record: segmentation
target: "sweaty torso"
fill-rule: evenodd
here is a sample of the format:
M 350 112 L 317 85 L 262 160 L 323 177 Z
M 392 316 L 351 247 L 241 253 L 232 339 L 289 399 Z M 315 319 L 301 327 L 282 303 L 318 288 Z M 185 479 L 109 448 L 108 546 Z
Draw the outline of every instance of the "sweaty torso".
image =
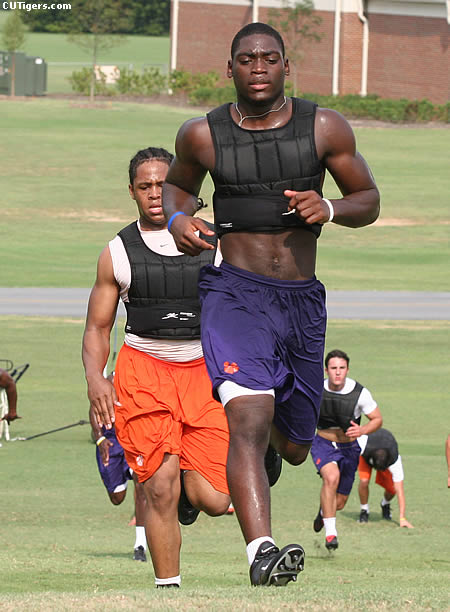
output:
M 284 280 L 303 280 L 311 278 L 315 271 L 316 249 L 316 238 L 312 233 L 300 228 L 286 230 L 272 233 L 248 233 L 242 232 L 225 234 L 221 240 L 221 247 L 223 258 L 226 262 L 257 274 Z
M 345 435 L 344 431 L 340 428 L 331 428 L 327 429 L 321 430 L 316 433 L 321 437 L 333 442 L 342 443 L 348 443 L 352 442 L 355 438 L 351 438 Z

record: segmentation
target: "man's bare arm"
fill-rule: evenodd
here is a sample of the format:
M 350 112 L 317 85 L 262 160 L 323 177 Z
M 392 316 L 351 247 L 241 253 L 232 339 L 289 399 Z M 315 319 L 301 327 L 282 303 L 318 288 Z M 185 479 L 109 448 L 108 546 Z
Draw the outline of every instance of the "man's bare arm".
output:
M 400 517 L 400 527 L 413 528 L 413 525 L 407 521 L 406 516 L 406 505 L 403 480 L 399 482 L 394 482 L 394 487 L 397 495 L 399 507 Z
M 328 109 L 318 109 L 316 118 L 315 131 L 316 148 L 319 156 L 335 181 L 343 196 L 342 198 L 330 200 L 334 209 L 333 223 L 349 227 L 360 227 L 373 223 L 379 216 L 380 196 L 372 174 L 366 162 L 356 149 L 356 143 L 353 131 L 351 127 L 344 117 L 335 111 Z M 330 212 L 327 205 L 321 197 L 314 191 L 301 192 L 288 191 L 284 194 L 291 198 L 289 205 L 290 210 L 295 208 L 298 215 L 308 223 L 324 223 L 330 219 Z
M 96 281 L 90 295 L 85 330 L 83 338 L 82 356 L 88 388 L 88 397 L 94 414 L 99 426 L 105 425 L 107 428 L 111 428 L 114 418 L 114 403 L 117 399 L 113 384 L 104 377 L 103 373 L 109 355 L 110 345 L 110 333 L 113 326 L 119 298 L 119 288 L 114 278 L 113 267 L 109 250 L 107 246 L 101 254 L 98 263 Z
M 196 236 L 195 232 L 199 230 L 208 235 L 213 234 L 202 219 L 193 217 L 197 209 L 197 199 L 202 183 L 207 172 L 211 167 L 210 158 L 214 159 L 214 152 L 211 137 L 206 119 L 202 118 L 188 121 L 179 130 L 176 141 L 176 156 L 169 169 L 163 188 L 163 204 L 164 212 L 169 224 L 169 230 L 172 234 L 179 250 L 190 255 L 198 255 L 202 250 L 213 249 L 212 245 Z
M 351 420 L 351 426 L 347 429 L 345 433 L 348 437 L 352 438 L 356 438 L 360 436 L 365 434 L 367 435 L 379 429 L 382 425 L 383 421 L 381 413 L 378 407 L 377 407 L 366 415 L 368 422 L 362 426 Z
M 374 222 L 378 218 L 380 198 L 373 176 L 366 162 L 356 149 L 355 137 L 352 128 L 344 117 L 335 111 L 324 109 L 319 109 L 317 119 L 319 135 L 317 147 L 325 147 L 324 164 L 332 176 L 344 197 L 335 201 L 335 223 L 351 227 L 360 227 Z
M 0 387 L 5 389 L 6 394 L 8 401 L 8 413 L 2 418 L 8 422 L 10 422 L 20 418 L 17 414 L 17 387 L 15 382 L 11 375 L 5 370 L 0 370 Z

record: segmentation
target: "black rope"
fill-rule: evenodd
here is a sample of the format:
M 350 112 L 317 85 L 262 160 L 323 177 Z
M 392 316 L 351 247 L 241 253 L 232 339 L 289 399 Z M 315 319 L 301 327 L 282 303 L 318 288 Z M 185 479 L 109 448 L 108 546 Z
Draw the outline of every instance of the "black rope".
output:
M 80 420 L 78 422 L 58 428 L 37 434 L 24 438 L 22 439 L 25 441 L 29 440 L 49 434 L 67 429 L 73 427 L 80 425 L 84 425 L 90 423 L 86 420 Z

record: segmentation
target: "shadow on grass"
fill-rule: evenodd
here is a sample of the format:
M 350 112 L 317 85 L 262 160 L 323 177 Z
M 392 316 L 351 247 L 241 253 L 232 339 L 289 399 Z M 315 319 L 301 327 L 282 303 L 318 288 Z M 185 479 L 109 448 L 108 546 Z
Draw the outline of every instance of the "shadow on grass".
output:
M 104 551 L 96 553 L 95 552 L 86 554 L 87 557 L 98 558 L 124 559 L 128 559 L 134 562 L 135 565 L 144 564 L 144 562 L 140 561 L 134 561 L 133 556 L 133 550 L 130 551 L 132 552 L 126 553 L 110 552 Z
M 325 548 L 324 541 L 322 543 L 322 538 L 320 541 L 316 539 L 313 543 L 314 548 L 314 552 L 312 553 L 308 551 L 306 556 L 308 560 L 333 561 L 336 555 L 335 551 L 329 551 Z
M 381 511 L 379 512 L 376 510 L 370 512 L 369 519 L 369 524 L 374 523 L 393 524 L 397 526 L 400 524 L 394 520 L 389 521 L 382 519 L 381 515 Z M 360 523 L 359 522 L 359 512 L 357 513 L 343 510 L 338 512 L 337 515 L 338 516 L 344 517 L 350 520 L 352 520 L 358 524 L 365 525 Z

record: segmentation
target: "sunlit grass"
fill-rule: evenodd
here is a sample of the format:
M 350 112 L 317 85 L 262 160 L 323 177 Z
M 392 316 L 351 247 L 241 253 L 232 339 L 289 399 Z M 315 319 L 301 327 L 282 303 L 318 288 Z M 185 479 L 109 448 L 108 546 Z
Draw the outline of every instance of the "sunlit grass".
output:
M 379 503 L 383 490 L 371 483 L 371 517 L 368 525 L 358 525 L 359 504 L 356 486 L 337 520 L 340 548 L 332 556 L 324 549 L 323 534 L 314 534 L 311 526 L 319 501 L 320 482 L 310 459 L 301 467 L 284 466 L 281 479 L 272 490 L 273 535 L 278 543 L 300 542 L 306 550 L 306 566 L 297 583 L 284 588 L 258 589 L 250 588 L 244 543 L 235 516 L 212 518 L 201 515 L 194 525 L 182 528 L 182 588 L 176 594 L 154 590 L 152 566 L 131 561 L 135 530 L 127 525 L 133 510 L 131 489 L 123 505 L 112 507 L 98 475 L 89 426 L 79 426 L 28 441 L 4 442 L 0 450 L 2 470 L 2 531 L 0 551 L 0 606 L 2 610 L 162 610 L 248 611 L 357 609 L 364 610 L 445 610 L 448 606 L 448 548 L 445 537 L 447 529 L 447 468 L 444 455 L 448 410 L 445 384 L 450 328 L 449 322 L 330 321 L 326 349 L 342 348 L 351 355 L 351 375 L 370 389 L 384 416 L 384 424 L 397 438 L 404 465 L 407 515 L 415 530 L 399 529 L 397 502 L 393 503 L 393 523 L 380 520 Z M 1 317 L 2 356 L 19 364 L 27 361 L 32 365 L 19 383 L 19 414 L 24 418 L 11 424 L 11 436 L 29 436 L 86 419 L 88 406 L 79 352 L 83 327 L 82 319 Z

